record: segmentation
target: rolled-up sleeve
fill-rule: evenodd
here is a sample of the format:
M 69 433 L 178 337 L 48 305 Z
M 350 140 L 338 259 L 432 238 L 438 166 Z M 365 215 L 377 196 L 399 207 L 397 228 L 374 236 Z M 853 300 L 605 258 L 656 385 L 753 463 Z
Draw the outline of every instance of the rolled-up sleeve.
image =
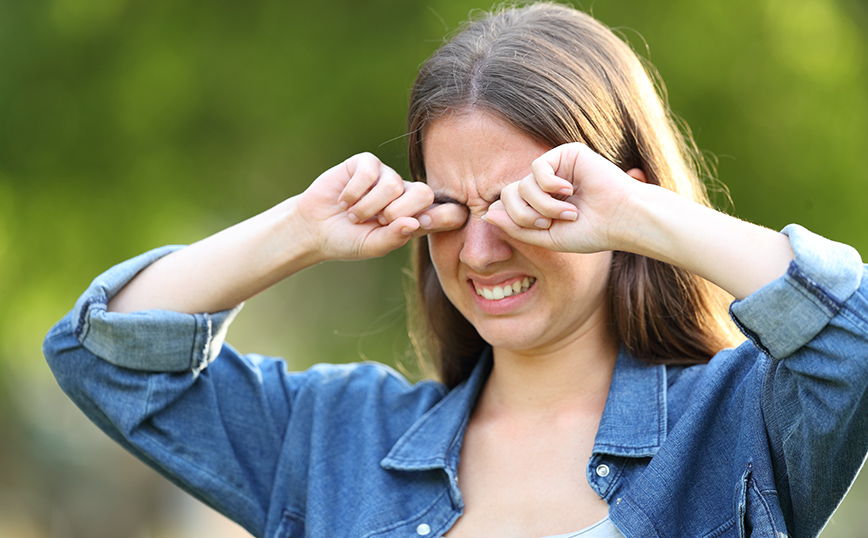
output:
M 788 236 L 796 257 L 783 277 L 774 281 L 743 300 L 734 302 L 731 308 L 732 315 L 738 325 L 752 341 L 774 358 L 781 359 L 788 356 L 819 334 L 845 303 L 861 285 L 863 270 L 862 262 L 858 252 L 850 246 L 825 239 L 797 225 L 790 225 L 781 232 Z
M 785 275 L 731 307 L 732 316 L 748 337 L 771 358 L 763 380 L 761 405 L 773 458 L 774 472 L 782 507 L 789 520 L 795 522 L 795 528 L 789 529 L 793 536 L 814 535 L 819 532 L 856 477 L 868 451 L 868 400 L 865 396 L 868 385 L 868 280 L 865 267 L 856 249 L 820 237 L 800 227 L 792 225 L 785 228 L 796 256 Z
M 50 330 L 43 344 L 44 355 L 60 387 L 93 422 L 125 448 L 206 503 L 233 518 L 254 534 L 261 534 L 282 442 L 290 415 L 290 394 L 301 380 L 288 373 L 282 360 L 252 355 L 243 356 L 223 342 L 228 327 L 239 308 L 218 313 L 186 314 L 155 310 L 125 314 L 106 312 L 107 301 L 146 266 L 180 247 L 162 247 L 122 263 L 96 278 L 77 302 L 74 308 Z
M 215 358 L 222 346 L 227 328 L 240 308 L 213 313 L 187 314 L 158 310 L 146 310 L 129 314 L 120 314 L 106 311 L 107 302 L 140 271 L 158 259 L 182 247 L 168 246 L 148 252 L 114 267 L 96 278 L 77 302 L 71 316 L 75 334 L 85 348 L 110 363 L 135 370 L 159 372 L 176 372 L 200 369 Z

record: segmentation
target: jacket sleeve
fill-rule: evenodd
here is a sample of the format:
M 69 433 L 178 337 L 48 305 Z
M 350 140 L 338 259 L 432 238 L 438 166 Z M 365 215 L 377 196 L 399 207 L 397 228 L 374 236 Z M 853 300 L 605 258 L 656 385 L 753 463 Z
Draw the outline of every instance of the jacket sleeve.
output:
M 844 496 L 858 473 L 868 449 L 868 279 L 859 255 L 854 249 L 819 237 L 798 226 L 790 225 L 785 230 L 797 255 L 786 275 L 731 307 L 733 317 L 748 337 L 773 360 L 763 380 L 761 405 L 771 447 L 775 479 L 785 517 L 795 527 L 789 529 L 792 536 L 814 536 L 821 530 Z
M 299 377 L 287 375 L 283 361 L 254 356 L 243 356 L 222 343 L 226 330 L 238 309 L 211 314 L 189 315 L 155 310 L 124 314 L 106 312 L 106 303 L 135 274 L 176 247 L 166 247 L 142 255 L 113 268 L 96 279 L 78 301 L 74 309 L 51 329 L 44 342 L 44 354 L 60 386 L 94 423 L 133 454 L 206 503 L 240 523 L 255 535 L 262 535 L 272 481 L 290 411 L 290 396 Z

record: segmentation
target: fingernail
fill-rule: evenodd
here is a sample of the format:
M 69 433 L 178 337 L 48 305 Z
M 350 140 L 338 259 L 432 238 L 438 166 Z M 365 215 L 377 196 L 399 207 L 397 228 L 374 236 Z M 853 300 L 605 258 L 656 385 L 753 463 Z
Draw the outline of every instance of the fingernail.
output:
M 385 226 L 389 223 L 388 222 L 384 216 L 385 215 L 379 214 L 377 217 L 378 223 L 384 226 Z
M 534 225 L 538 228 L 545 229 L 549 227 L 550 226 L 550 222 L 549 220 L 544 218 L 540 218 L 535 221 Z
M 573 192 L 574 191 L 570 188 L 565 188 L 567 187 L 560 189 L 557 193 L 564 196 L 572 196 Z
M 418 218 L 420 224 L 422 228 L 427 228 L 432 225 L 432 220 L 430 216 L 426 215 L 423 215 Z
M 576 221 L 578 216 L 576 212 L 572 211 L 563 211 L 558 217 L 562 220 Z
M 347 217 L 350 222 L 354 224 L 358 223 L 359 222 L 359 218 L 353 213 L 348 213 L 348 215 Z
M 410 236 L 415 230 L 412 227 L 406 226 L 401 229 L 401 233 L 406 236 Z
M 339 207 L 341 210 L 345 210 L 347 209 L 349 204 L 347 202 L 342 200 L 342 201 L 339 202 Z

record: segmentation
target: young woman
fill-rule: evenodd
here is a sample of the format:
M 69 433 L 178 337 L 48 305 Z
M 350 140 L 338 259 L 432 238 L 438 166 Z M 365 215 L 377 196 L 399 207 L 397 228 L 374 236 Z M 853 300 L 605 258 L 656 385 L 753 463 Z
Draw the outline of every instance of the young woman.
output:
M 321 175 L 307 190 L 264 213 L 186 248 L 158 248 L 100 275 L 45 340 L 45 354 L 61 386 L 94 421 L 118 442 L 181 486 L 260 536 L 636 537 L 657 536 L 816 536 L 853 481 L 868 449 L 868 296 L 859 253 L 792 225 L 779 234 L 711 210 L 691 162 L 691 146 L 675 128 L 643 67 L 628 47 L 594 19 L 564 6 L 541 4 L 495 12 L 467 25 L 421 67 L 409 110 L 410 163 L 415 182 L 407 182 L 371 154 L 356 155 Z M 420 317 L 438 379 L 413 385 L 381 365 L 320 366 L 289 374 L 280 360 L 240 355 L 222 340 L 241 302 L 305 267 L 327 260 L 377 257 L 403 245 L 415 236 Z M 726 317 L 726 295 L 736 297 L 730 313 L 748 340 L 740 345 Z

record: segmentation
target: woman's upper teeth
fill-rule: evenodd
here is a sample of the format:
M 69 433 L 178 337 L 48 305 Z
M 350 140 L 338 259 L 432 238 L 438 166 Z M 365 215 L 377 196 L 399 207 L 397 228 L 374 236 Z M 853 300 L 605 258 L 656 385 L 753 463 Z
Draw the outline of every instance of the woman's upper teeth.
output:
M 510 284 L 504 284 L 496 286 L 487 286 L 475 285 L 475 289 L 478 295 L 490 300 L 499 300 L 514 295 L 526 292 L 536 279 L 533 277 L 526 277 L 522 280 L 517 280 Z

